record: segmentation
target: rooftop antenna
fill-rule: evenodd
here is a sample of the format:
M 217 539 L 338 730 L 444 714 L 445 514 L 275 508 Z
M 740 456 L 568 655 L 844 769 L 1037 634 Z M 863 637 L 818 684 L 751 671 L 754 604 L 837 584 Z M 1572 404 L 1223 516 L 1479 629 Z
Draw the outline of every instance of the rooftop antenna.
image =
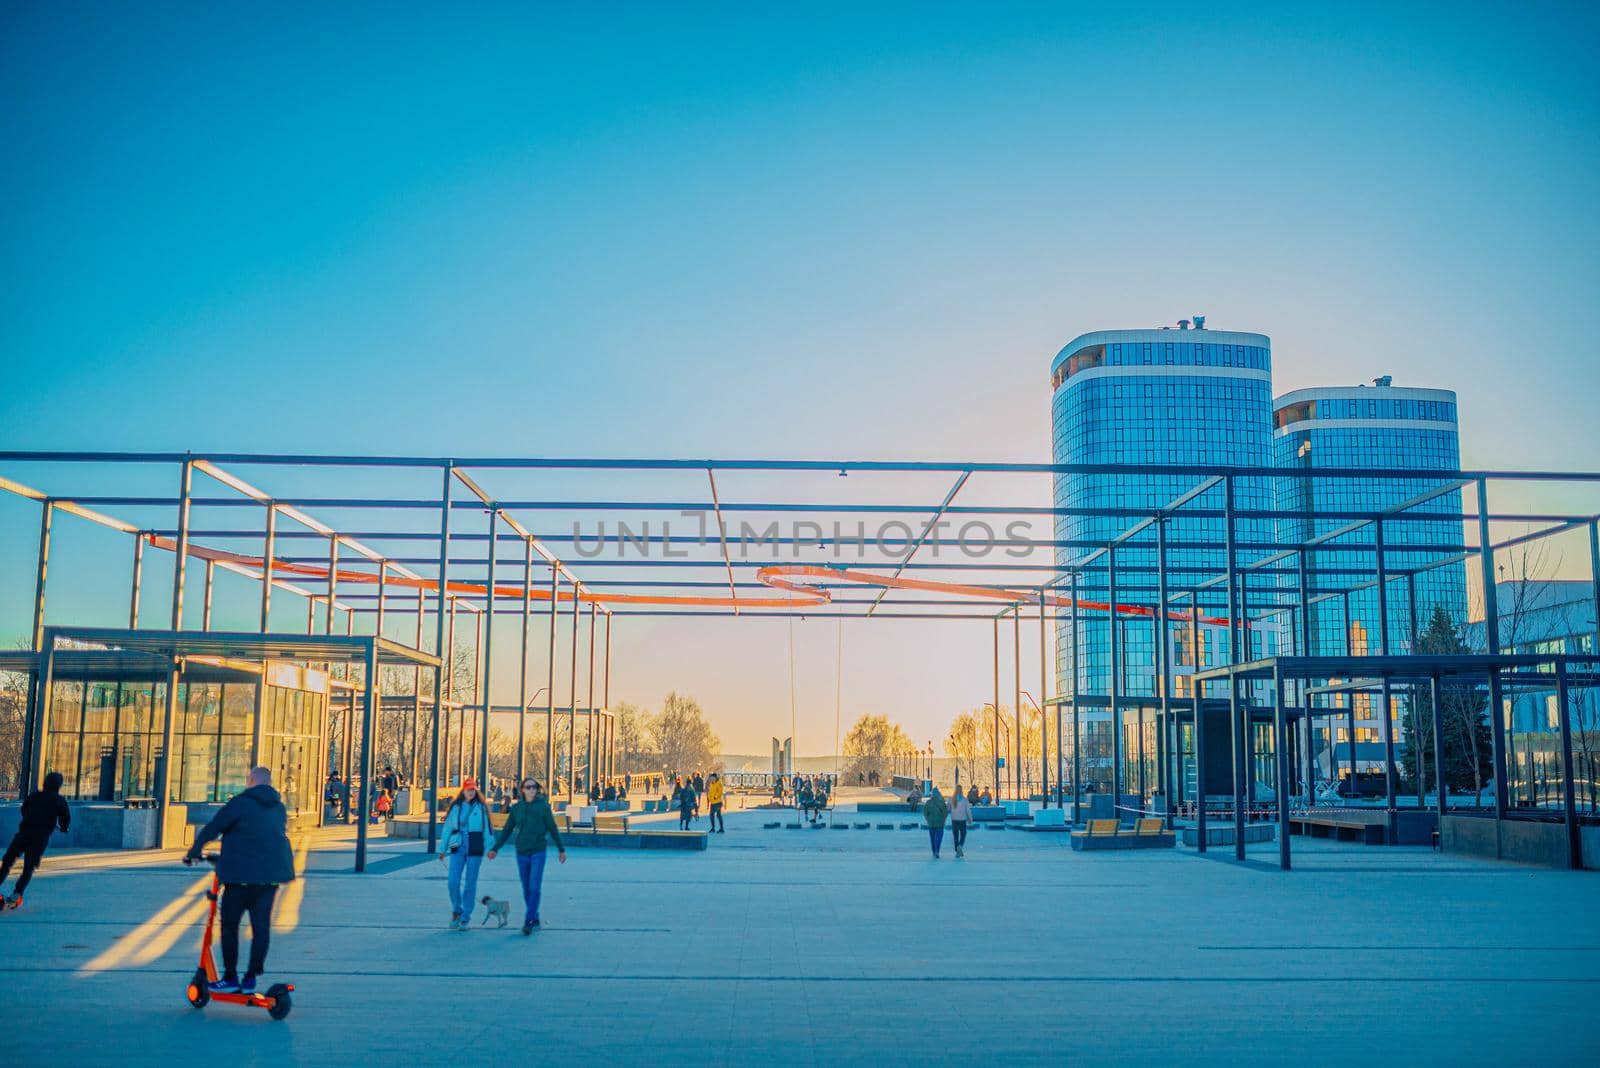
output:
M 1194 329 L 1199 330 L 1204 330 L 1205 328 L 1206 315 L 1195 315 L 1193 318 Z

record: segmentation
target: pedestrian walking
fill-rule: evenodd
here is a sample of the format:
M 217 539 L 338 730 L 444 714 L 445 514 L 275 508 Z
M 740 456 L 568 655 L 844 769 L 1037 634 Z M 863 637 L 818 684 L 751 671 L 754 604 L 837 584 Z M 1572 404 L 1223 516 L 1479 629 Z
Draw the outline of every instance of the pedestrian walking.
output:
M 64 780 L 61 773 L 52 771 L 45 776 L 41 788 L 30 793 L 21 806 L 19 829 L 13 837 L 0 864 L 0 901 L 6 909 L 22 906 L 24 893 L 41 862 L 51 836 L 57 826 L 64 834 L 70 827 L 70 809 L 59 793 Z M 12 896 L 4 896 L 3 887 L 14 863 L 20 857 L 24 863 Z
M 547 840 L 554 842 L 558 853 L 558 862 L 564 864 L 566 856 L 553 813 L 540 783 L 529 778 L 521 784 L 522 798 L 513 805 L 487 856 L 492 860 L 514 833 L 517 866 L 525 907 L 525 916 L 522 933 L 525 937 L 541 924 L 539 912 L 543 874 L 547 858 Z
M 691 825 L 698 802 L 696 794 L 691 784 L 685 783 L 678 797 L 678 804 L 680 815 L 680 829 L 685 830 L 691 829 Z
M 939 859 L 945 824 L 949 811 L 946 802 L 936 785 L 927 800 L 922 806 L 924 817 L 929 833 L 930 842 L 934 859 Z
M 489 810 L 478 791 L 475 777 L 465 777 L 458 795 L 452 800 L 442 823 L 439 858 L 442 863 L 448 861 L 447 882 L 452 911 L 451 930 L 469 930 L 479 872 L 493 830 Z
M 964 858 L 964 847 L 967 836 L 968 826 L 971 819 L 971 805 L 967 796 L 956 790 L 953 795 L 949 810 L 953 845 L 958 859 Z
M 263 973 L 270 941 L 272 909 L 277 887 L 296 879 L 292 849 L 286 832 L 287 812 L 279 794 L 271 784 L 271 771 L 264 766 L 249 771 L 246 790 L 230 799 L 198 833 L 183 860 L 187 866 L 201 859 L 205 844 L 221 838 L 221 848 L 215 875 L 224 888 L 218 907 L 224 975 L 208 985 L 212 992 L 255 994 L 257 978 Z M 237 970 L 241 918 L 249 913 L 252 939 L 247 969 L 241 980 Z
M 707 800 L 709 808 L 709 829 L 717 833 L 725 833 L 725 824 L 722 816 L 725 790 L 719 774 L 712 772 L 707 787 Z

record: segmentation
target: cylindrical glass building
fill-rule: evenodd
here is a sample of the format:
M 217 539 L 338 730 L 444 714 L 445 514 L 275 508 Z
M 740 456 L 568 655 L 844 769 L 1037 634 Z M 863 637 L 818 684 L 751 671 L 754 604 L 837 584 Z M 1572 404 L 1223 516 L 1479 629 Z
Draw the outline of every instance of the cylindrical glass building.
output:
M 1271 358 L 1269 337 L 1257 333 L 1191 329 L 1186 320 L 1175 328 L 1098 331 L 1080 336 L 1061 349 L 1052 364 L 1054 459 L 1063 464 L 1235 465 L 1267 468 L 1271 461 Z M 1083 785 L 1099 792 L 1111 789 L 1109 712 L 1095 708 L 1111 691 L 1110 627 L 1105 612 L 1083 614 L 1076 632 L 1065 612 L 1057 628 L 1057 692 L 1066 700 L 1081 694 Z M 1150 474 L 1064 474 L 1056 476 L 1054 496 L 1057 507 L 1152 509 L 1167 504 L 1196 485 L 1202 476 Z M 1219 574 L 1224 566 L 1225 526 L 1221 518 L 1176 518 L 1168 523 L 1168 542 L 1204 543 L 1212 548 L 1178 548 L 1168 552 L 1168 583 L 1173 596 Z M 1119 654 L 1119 695 L 1157 697 L 1154 625 L 1147 619 L 1123 618 Z M 1117 551 L 1119 602 L 1150 605 L 1156 600 L 1156 552 L 1131 546 Z M 1136 763 L 1142 754 L 1147 792 L 1155 790 L 1155 716 L 1148 716 L 1144 732 L 1126 728 L 1124 788 L 1133 793 L 1141 779 Z M 1110 540 L 1137 521 L 1136 516 L 1058 516 L 1055 529 L 1058 540 Z M 1240 479 L 1235 486 L 1236 509 L 1269 509 L 1272 490 L 1265 479 Z M 1103 556 L 1080 579 L 1083 600 L 1103 600 L 1108 579 Z M 1186 627 L 1174 627 L 1174 671 L 1185 676 L 1196 660 Z M 1202 663 L 1226 662 L 1226 634 L 1216 627 L 1202 635 Z M 1244 520 L 1236 525 L 1239 540 L 1269 541 L 1270 522 Z M 1070 570 L 1093 550 L 1068 546 L 1057 550 L 1057 566 Z M 1196 504 L 1221 509 L 1224 496 L 1216 490 Z M 1186 683 L 1180 678 L 1173 693 L 1186 693 Z M 1133 728 L 1140 720 L 1128 714 L 1123 722 Z M 1073 678 L 1073 648 L 1077 651 L 1077 678 Z
M 1460 471 L 1456 394 L 1451 390 L 1394 386 L 1386 375 L 1370 386 L 1320 387 L 1292 391 L 1274 401 L 1273 464 L 1280 469 L 1353 469 L 1437 471 L 1446 476 Z M 1405 550 L 1408 545 L 1448 546 L 1462 541 L 1461 494 L 1454 489 L 1413 506 L 1383 524 L 1384 562 L 1389 575 L 1386 600 L 1389 653 L 1399 655 L 1411 650 L 1413 614 L 1418 629 L 1425 629 L 1437 605 L 1459 626 L 1466 621 L 1465 565 L 1446 551 Z M 1376 513 L 1440 488 L 1447 478 L 1369 478 L 1278 479 L 1275 505 L 1283 510 L 1343 513 L 1339 517 L 1278 520 L 1278 540 L 1297 543 L 1351 523 L 1348 513 Z M 1378 655 L 1382 647 L 1376 588 L 1369 587 L 1312 601 L 1309 655 Z M 1382 770 L 1382 730 L 1372 695 L 1355 695 L 1356 763 L 1361 771 Z M 1375 574 L 1373 552 L 1327 552 L 1316 558 L 1317 567 L 1361 569 Z M 1338 545 L 1374 545 L 1374 530 L 1370 524 L 1336 540 Z M 1348 725 L 1336 726 L 1339 760 L 1348 760 Z M 1370 581 L 1330 580 L 1321 586 L 1345 587 Z M 1318 759 L 1325 773 L 1336 771 L 1325 750 Z M 1394 709 L 1396 740 L 1404 737 L 1404 724 Z M 1418 519 L 1432 513 L 1454 518 Z

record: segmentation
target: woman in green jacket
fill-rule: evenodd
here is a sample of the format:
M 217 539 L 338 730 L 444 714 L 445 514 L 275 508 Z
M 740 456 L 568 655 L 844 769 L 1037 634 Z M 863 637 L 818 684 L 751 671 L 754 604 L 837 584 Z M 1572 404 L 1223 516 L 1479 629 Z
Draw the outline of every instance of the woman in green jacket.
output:
M 930 796 L 923 804 L 923 813 L 929 833 L 933 857 L 939 859 L 945 823 L 949 810 L 939 788 L 935 786 Z
M 551 807 L 538 782 L 528 778 L 521 785 L 522 798 L 513 805 L 487 856 L 492 860 L 497 852 L 514 833 L 517 865 L 525 906 L 525 918 L 521 934 L 530 935 L 533 929 L 540 926 L 539 911 L 543 873 L 547 856 L 546 847 L 547 837 L 556 843 L 559 863 L 565 864 L 565 854 Z

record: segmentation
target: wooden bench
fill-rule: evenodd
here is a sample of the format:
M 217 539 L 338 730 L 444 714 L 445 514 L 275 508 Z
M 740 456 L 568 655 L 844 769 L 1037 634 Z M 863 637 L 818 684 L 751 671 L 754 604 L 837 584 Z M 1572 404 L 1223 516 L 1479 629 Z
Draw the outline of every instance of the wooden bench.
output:
M 1113 849 L 1174 848 L 1177 840 L 1173 833 L 1164 829 L 1162 818 L 1138 818 L 1133 828 L 1123 828 L 1118 819 L 1089 819 L 1084 830 L 1071 832 L 1071 847 L 1077 851 Z
M 705 851 L 707 847 L 708 832 L 672 830 L 600 830 L 580 829 L 562 835 L 564 845 L 570 848 L 598 848 Z
M 1387 836 L 1387 823 L 1366 819 L 1358 815 L 1316 814 L 1307 813 L 1289 816 L 1290 833 L 1298 833 L 1308 837 L 1320 837 L 1361 842 L 1370 845 L 1383 845 Z
M 598 831 L 605 830 L 625 832 L 629 830 L 630 817 L 627 812 L 614 811 L 596 813 L 593 819 L 593 828 Z

